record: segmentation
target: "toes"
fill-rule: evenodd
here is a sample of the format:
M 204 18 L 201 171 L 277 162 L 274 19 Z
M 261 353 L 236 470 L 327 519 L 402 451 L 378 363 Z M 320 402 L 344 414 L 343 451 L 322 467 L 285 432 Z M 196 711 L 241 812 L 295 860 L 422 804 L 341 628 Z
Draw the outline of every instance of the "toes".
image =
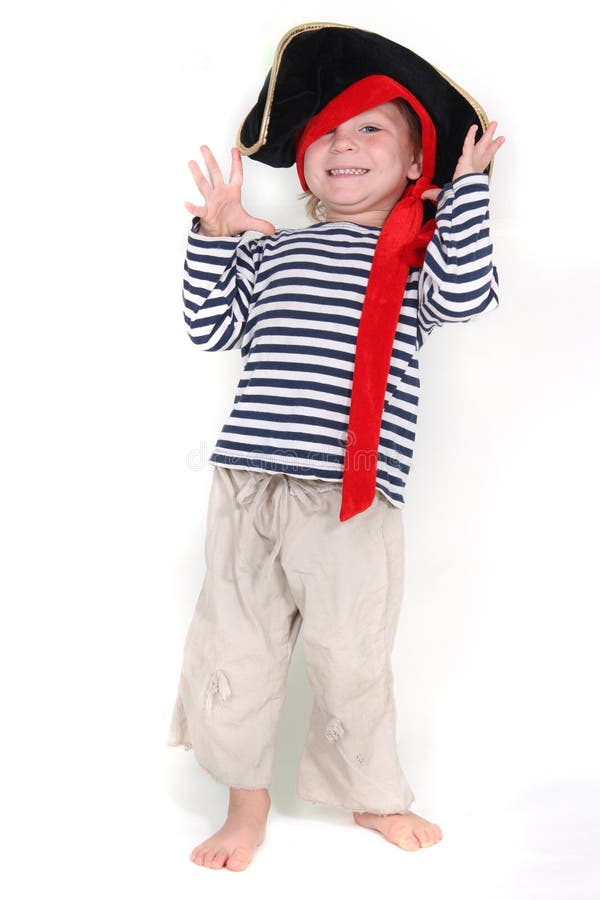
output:
M 247 850 L 240 848 L 236 848 L 230 856 L 226 864 L 228 868 L 238 870 L 246 868 L 250 861 L 250 855 Z
M 227 858 L 227 852 L 222 850 L 217 852 L 214 856 L 211 867 L 214 868 L 222 868 Z
M 200 845 L 193 849 L 190 858 L 194 863 L 202 865 L 202 859 L 205 853 L 204 845 Z
M 427 839 L 433 844 L 439 842 L 443 837 L 441 829 L 437 825 L 433 825 L 432 827 L 427 830 Z
M 434 826 L 422 831 L 418 835 L 421 848 L 426 848 L 434 845 L 442 839 L 442 834 L 441 829 L 437 826 Z
M 415 834 L 410 831 L 405 827 L 400 828 L 391 829 L 388 835 L 388 839 L 398 846 L 403 849 L 412 851 L 420 849 L 420 844 Z
M 205 841 L 195 847 L 194 848 L 190 856 L 193 859 L 198 857 L 198 855 L 203 854 L 209 849 L 208 841 Z
M 421 848 L 421 846 L 418 840 L 414 834 L 410 835 L 404 835 L 395 842 L 403 849 L 413 851 L 417 850 Z

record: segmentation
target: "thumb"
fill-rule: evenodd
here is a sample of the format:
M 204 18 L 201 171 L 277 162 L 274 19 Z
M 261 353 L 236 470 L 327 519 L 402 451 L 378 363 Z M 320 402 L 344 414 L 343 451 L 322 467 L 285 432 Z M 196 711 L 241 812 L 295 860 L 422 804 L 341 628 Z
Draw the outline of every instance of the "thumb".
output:
M 254 218 L 249 218 L 247 228 L 249 230 L 254 230 L 262 233 L 271 235 L 275 233 L 276 230 L 273 224 L 265 220 Z
M 442 189 L 432 188 L 427 190 L 422 193 L 421 198 L 425 200 L 430 200 L 434 203 L 436 203 Z

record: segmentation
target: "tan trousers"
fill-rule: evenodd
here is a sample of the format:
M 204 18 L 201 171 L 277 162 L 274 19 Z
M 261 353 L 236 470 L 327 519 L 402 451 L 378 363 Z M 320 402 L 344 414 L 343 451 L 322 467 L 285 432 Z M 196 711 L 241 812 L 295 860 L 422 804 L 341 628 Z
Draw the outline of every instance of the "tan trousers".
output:
M 401 605 L 404 571 L 403 513 L 378 492 L 370 509 L 340 523 L 341 483 L 213 466 L 205 548 L 206 574 L 185 641 L 182 670 L 167 744 L 192 749 L 199 765 L 225 786 L 250 789 L 271 787 L 277 730 L 285 693 L 288 666 L 302 622 L 307 675 L 315 696 L 312 713 L 298 772 L 297 797 L 348 810 L 385 814 L 407 811 L 415 799 L 398 760 L 391 655 Z

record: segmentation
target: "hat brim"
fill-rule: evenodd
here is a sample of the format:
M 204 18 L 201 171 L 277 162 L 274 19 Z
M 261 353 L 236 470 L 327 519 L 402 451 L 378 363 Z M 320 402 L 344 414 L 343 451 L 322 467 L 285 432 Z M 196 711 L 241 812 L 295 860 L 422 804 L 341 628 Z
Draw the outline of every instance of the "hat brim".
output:
M 290 29 L 279 42 L 273 63 L 254 106 L 243 120 L 235 143 L 241 153 L 272 167 L 291 167 L 295 162 L 295 140 L 310 119 L 337 95 L 359 79 L 374 74 L 387 75 L 405 85 L 426 108 L 434 123 L 438 138 L 434 182 L 440 186 L 451 180 L 468 130 L 473 124 L 477 124 L 476 140 L 490 123 L 481 105 L 451 78 L 411 50 L 373 32 L 342 24 L 317 22 L 303 24 Z M 491 177 L 493 159 L 485 171 Z

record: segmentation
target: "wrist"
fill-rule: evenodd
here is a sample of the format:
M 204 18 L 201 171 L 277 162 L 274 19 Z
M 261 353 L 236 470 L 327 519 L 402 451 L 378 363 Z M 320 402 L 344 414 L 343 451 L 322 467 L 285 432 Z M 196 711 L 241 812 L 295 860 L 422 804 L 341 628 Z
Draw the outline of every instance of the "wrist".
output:
M 463 178 L 472 176 L 476 176 L 483 177 L 487 178 L 487 172 L 483 172 L 474 170 L 470 170 L 466 171 L 463 170 L 459 172 L 455 172 L 452 179 L 452 184 Z

